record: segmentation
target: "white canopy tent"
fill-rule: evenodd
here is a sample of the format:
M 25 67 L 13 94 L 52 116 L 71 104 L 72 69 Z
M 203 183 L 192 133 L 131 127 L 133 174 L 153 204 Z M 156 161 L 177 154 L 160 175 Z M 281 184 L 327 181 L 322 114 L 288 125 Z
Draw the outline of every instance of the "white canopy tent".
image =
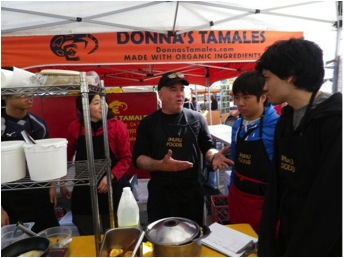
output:
M 227 1 L 1 1 L 1 32 L 2 40 L 6 37 L 49 35 L 85 34 L 130 31 L 146 31 L 170 35 L 178 35 L 192 31 L 209 30 L 234 30 L 303 32 L 304 38 L 315 42 L 324 50 L 324 61 L 334 60 L 333 79 L 333 91 L 341 91 L 341 73 L 339 72 L 341 31 L 342 23 L 342 1 L 306 1 L 302 0 L 266 1 L 229 0 Z M 125 74 L 127 72 L 133 75 L 145 70 L 136 68 L 135 72 L 129 67 L 122 68 L 117 64 L 111 64 L 111 70 L 115 73 Z M 208 69 L 213 68 L 217 71 L 223 68 L 214 64 L 199 63 L 194 65 L 207 68 L 205 74 L 197 74 L 207 79 L 206 86 L 210 86 Z M 15 51 L 7 53 L 7 60 L 10 60 Z M 32 47 L 31 54 L 35 55 L 39 50 Z M 185 68 L 191 73 L 190 67 L 185 64 Z M 44 68 L 45 63 L 36 63 Z M 141 64 L 150 67 L 153 64 Z M 243 71 L 243 65 L 237 71 Z M 154 73 L 145 73 L 147 77 Z M 44 60 L 37 59 L 37 62 L 44 62 Z M 234 68 L 225 67 L 229 71 Z M 163 72 L 162 68 L 156 72 Z
M 342 16 L 342 1 L 311 1 L 289 0 L 281 2 L 277 1 L 247 1 L 233 0 L 231 1 L 1 1 L 1 29 L 2 37 L 7 37 L 23 35 L 46 35 L 69 34 L 126 31 L 148 31 L 174 35 L 195 30 L 245 30 L 288 31 L 302 31 L 306 39 L 314 41 L 324 50 L 324 61 L 336 60 L 332 64 L 337 69 L 330 69 L 335 72 L 333 78 L 335 91 L 341 90 L 341 80 L 338 88 L 339 65 Z

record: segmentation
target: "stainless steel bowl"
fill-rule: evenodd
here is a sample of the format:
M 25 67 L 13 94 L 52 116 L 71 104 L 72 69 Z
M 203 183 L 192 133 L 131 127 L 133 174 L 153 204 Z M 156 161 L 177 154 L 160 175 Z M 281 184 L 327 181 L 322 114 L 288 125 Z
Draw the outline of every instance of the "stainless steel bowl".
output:
M 105 232 L 104 239 L 102 242 L 100 250 L 100 256 L 104 257 L 108 257 L 112 249 L 124 249 L 131 244 L 135 238 L 137 242 L 142 232 L 142 230 L 138 227 L 125 227 L 121 228 L 116 228 L 110 229 Z M 143 256 L 143 252 L 142 245 L 141 245 L 137 253 L 137 256 L 141 257 Z M 135 243 L 131 245 L 131 247 L 127 250 L 129 251 L 133 251 L 135 247 L 136 243 Z

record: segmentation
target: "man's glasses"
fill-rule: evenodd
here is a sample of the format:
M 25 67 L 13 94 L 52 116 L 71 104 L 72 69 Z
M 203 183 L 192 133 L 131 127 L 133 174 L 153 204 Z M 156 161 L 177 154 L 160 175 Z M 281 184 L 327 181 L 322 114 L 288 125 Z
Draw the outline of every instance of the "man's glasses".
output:
M 171 79 L 179 78 L 184 79 L 184 74 L 180 73 L 172 73 L 168 75 L 168 78 Z

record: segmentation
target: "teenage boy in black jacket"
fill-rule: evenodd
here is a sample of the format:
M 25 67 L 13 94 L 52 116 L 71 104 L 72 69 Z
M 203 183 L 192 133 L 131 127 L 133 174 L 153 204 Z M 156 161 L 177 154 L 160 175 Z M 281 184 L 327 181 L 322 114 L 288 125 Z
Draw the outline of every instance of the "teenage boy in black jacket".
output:
M 256 69 L 265 76 L 269 100 L 273 104 L 289 103 L 283 109 L 275 130 L 274 165 L 274 172 L 269 183 L 262 214 L 258 247 L 258 256 L 309 256 L 316 257 L 342 256 L 342 93 L 327 94 L 319 91 L 324 79 L 324 71 L 322 51 L 315 43 L 301 39 L 291 39 L 277 42 L 268 48 L 257 62 Z

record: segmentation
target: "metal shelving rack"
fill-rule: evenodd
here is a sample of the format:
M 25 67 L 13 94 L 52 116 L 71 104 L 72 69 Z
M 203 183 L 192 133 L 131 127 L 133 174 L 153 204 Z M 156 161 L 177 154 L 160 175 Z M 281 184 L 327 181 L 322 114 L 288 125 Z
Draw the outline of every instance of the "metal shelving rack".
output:
M 227 79 L 226 83 L 221 85 L 221 98 L 220 115 L 220 119 L 222 125 L 222 116 L 228 114 L 230 114 L 230 98 L 231 100 L 230 93 L 230 86 Z
M 62 182 L 67 186 L 74 186 L 89 185 L 91 192 L 91 199 L 93 214 L 94 229 L 95 237 L 96 255 L 99 256 L 101 242 L 100 221 L 97 193 L 97 182 L 106 172 L 109 186 L 109 200 L 110 222 L 111 227 L 114 227 L 114 218 L 111 181 L 111 164 L 109 152 L 106 114 L 105 105 L 105 88 L 102 80 L 100 86 L 88 85 L 85 71 L 80 74 L 80 84 L 70 85 L 37 86 L 31 87 L 0 88 L 2 96 L 6 95 L 25 94 L 32 94 L 36 97 L 50 97 L 71 96 L 82 95 L 82 101 L 85 126 L 85 131 L 87 154 L 87 161 L 82 161 L 68 162 L 68 167 L 77 167 L 74 174 L 67 174 L 67 176 L 55 180 L 38 182 L 30 180 L 28 172 L 25 178 L 17 181 L 4 184 L 1 185 L 1 191 L 13 191 L 25 189 L 45 188 L 58 187 Z M 101 97 L 103 119 L 103 128 L 105 152 L 105 159 L 99 160 L 94 159 L 92 138 L 88 96 L 89 93 L 95 94 L 99 94 Z

